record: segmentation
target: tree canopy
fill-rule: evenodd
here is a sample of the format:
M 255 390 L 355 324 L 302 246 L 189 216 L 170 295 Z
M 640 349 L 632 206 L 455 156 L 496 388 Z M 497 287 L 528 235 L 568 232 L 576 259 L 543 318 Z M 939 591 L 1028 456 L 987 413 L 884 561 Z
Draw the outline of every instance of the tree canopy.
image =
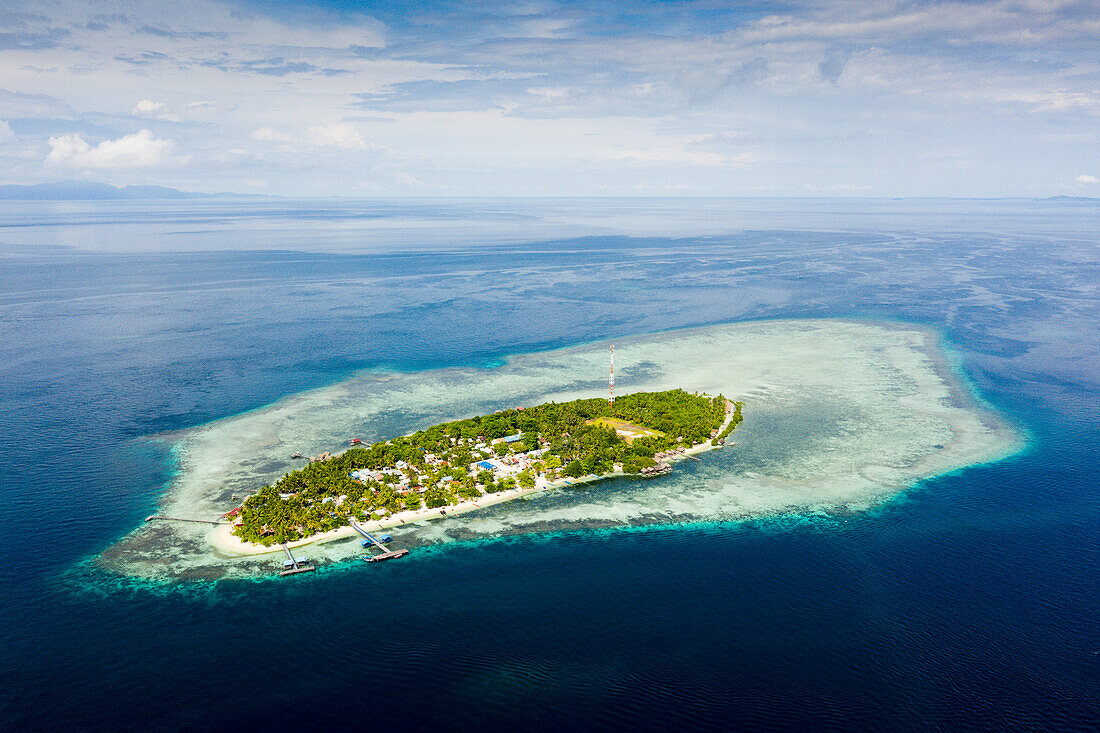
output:
M 721 436 L 715 436 L 726 415 L 726 399 L 677 390 L 624 394 L 612 404 L 600 397 L 507 410 L 443 423 L 367 447 L 355 447 L 325 460 L 317 460 L 290 472 L 245 500 L 235 532 L 242 539 L 267 545 L 291 541 L 349 524 L 349 517 L 365 520 L 410 509 L 443 507 L 515 484 L 528 488 L 534 485 L 536 472 L 551 478 L 562 474 L 572 476 L 609 473 L 617 463 L 629 474 L 654 465 L 654 454 L 725 437 L 741 418 L 738 402 L 735 420 Z M 479 470 L 471 476 L 469 466 L 484 458 L 505 458 L 519 453 L 533 464 L 517 474 L 497 481 L 493 471 Z M 613 418 L 648 429 L 643 437 L 623 437 L 612 427 L 591 422 L 599 418 Z M 519 435 L 509 442 L 498 440 Z

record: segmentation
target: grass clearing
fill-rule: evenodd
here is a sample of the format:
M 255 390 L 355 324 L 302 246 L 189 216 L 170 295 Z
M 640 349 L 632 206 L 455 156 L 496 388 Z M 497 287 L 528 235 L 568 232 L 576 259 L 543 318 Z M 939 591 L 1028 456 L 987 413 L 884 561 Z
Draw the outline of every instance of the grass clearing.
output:
M 663 432 L 647 428 L 627 421 L 619 418 L 607 417 L 599 417 L 586 421 L 586 424 L 593 425 L 597 425 L 614 429 L 621 437 L 629 443 L 637 438 L 644 437 L 657 437 L 666 435 Z

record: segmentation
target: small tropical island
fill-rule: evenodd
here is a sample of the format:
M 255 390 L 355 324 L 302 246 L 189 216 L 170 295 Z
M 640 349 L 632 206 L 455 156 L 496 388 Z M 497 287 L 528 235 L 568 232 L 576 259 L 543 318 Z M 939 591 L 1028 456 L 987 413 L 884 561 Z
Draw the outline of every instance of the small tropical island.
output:
M 299 547 L 310 544 L 311 568 L 365 556 L 360 547 L 375 558 L 443 543 L 562 531 L 726 521 L 786 513 L 858 512 L 889 500 L 924 478 L 1003 458 L 1021 449 L 1024 439 L 999 416 L 978 404 L 939 346 L 938 334 L 904 324 L 816 319 L 736 323 L 641 336 L 617 345 L 615 356 L 636 394 L 594 394 L 592 374 L 605 368 L 606 351 L 587 345 L 513 356 L 493 369 L 455 367 L 432 371 L 357 374 L 337 384 L 288 396 L 275 404 L 155 439 L 170 442 L 177 470 L 153 517 L 100 554 L 95 563 L 120 576 L 173 581 L 270 576 L 274 553 L 286 553 L 283 572 Z M 688 477 L 660 474 L 729 437 L 740 443 L 736 460 L 719 460 Z M 334 448 L 334 434 L 347 441 L 363 429 L 373 429 L 368 441 Z M 756 416 L 739 423 L 738 399 Z M 395 547 L 384 550 L 365 535 Z
M 264 548 L 340 536 L 357 521 L 382 526 L 466 511 L 536 491 L 620 474 L 650 477 L 670 472 L 674 459 L 722 445 L 741 420 L 742 404 L 723 397 L 673 390 L 627 394 L 612 400 L 596 398 L 515 408 L 439 424 L 408 435 L 366 446 L 355 445 L 339 455 L 322 454 L 261 489 L 225 516 L 233 521 L 231 532 L 238 542 Z

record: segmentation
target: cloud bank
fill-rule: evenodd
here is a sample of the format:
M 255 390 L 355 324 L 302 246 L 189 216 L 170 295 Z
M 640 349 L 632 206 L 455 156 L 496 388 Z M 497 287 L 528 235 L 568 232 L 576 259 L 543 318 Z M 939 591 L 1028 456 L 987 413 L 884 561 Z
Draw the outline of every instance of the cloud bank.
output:
M 154 182 L 202 190 L 246 189 L 261 181 L 268 192 L 290 194 L 473 194 L 627 195 L 661 190 L 708 195 L 826 191 L 856 195 L 1048 195 L 1081 186 L 1079 161 L 1093 159 L 1100 142 L 1100 5 L 1086 1 L 980 0 L 961 2 L 828 0 L 761 4 L 602 2 L 477 3 L 431 0 L 415 4 L 351 4 L 326 0 L 289 4 L 241 0 L 201 0 L 177 5 L 138 0 L 121 8 L 101 0 L 0 0 L 0 112 L 10 131 L 0 177 L 29 184 L 56 174 L 59 165 L 119 172 L 112 182 L 127 183 L 123 171 L 139 168 Z
M 188 159 L 172 156 L 173 141 L 155 138 L 150 130 L 144 129 L 137 133 L 114 140 L 106 140 L 93 147 L 78 134 L 71 134 L 48 138 L 48 143 L 51 149 L 46 159 L 49 164 L 79 168 L 113 169 L 126 168 L 150 168 L 159 166 L 185 164 Z

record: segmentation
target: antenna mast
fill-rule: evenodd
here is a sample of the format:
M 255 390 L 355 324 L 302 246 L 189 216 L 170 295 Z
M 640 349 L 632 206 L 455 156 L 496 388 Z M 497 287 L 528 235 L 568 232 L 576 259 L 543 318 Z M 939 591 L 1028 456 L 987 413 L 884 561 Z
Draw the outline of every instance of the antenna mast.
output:
M 609 404 L 614 405 L 614 346 L 611 344 L 611 361 L 610 366 L 609 389 Z

